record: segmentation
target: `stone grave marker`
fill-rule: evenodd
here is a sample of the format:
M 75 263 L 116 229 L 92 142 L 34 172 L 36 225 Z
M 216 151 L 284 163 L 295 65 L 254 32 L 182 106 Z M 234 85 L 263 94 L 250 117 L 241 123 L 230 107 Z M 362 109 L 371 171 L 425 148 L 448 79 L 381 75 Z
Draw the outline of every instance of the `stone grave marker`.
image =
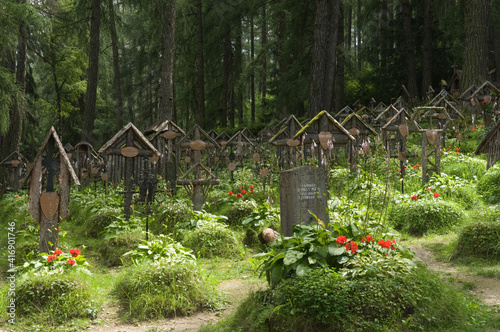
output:
M 303 166 L 301 167 L 285 170 L 280 173 L 280 205 L 281 231 L 284 236 L 292 236 L 292 225 L 303 223 L 307 224 L 316 220 L 311 213 L 315 215 L 326 225 L 329 221 L 327 210 L 327 191 L 325 181 L 325 170 L 320 167 Z

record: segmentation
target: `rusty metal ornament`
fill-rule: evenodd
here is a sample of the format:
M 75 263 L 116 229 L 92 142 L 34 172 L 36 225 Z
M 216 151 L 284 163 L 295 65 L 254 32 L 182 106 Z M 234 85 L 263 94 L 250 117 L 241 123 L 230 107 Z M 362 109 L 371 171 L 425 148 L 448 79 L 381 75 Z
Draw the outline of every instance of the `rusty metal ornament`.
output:
M 434 145 L 436 141 L 438 135 L 437 131 L 432 129 L 433 130 L 426 130 L 425 135 L 426 133 L 426 137 L 429 142 Z
M 461 141 L 463 138 L 463 134 L 462 133 L 458 133 L 456 137 L 457 140 Z
M 407 156 L 406 157 L 406 153 L 404 151 L 400 151 L 398 154 L 398 160 L 403 161 L 405 161 Z
M 294 147 L 299 145 L 300 143 L 300 141 L 295 139 L 287 139 L 286 142 L 287 145 L 291 147 Z
M 104 173 L 101 175 L 101 179 L 104 181 L 108 181 L 109 177 L 108 173 Z
M 165 131 L 162 136 L 167 139 L 170 140 L 171 140 L 177 137 L 177 133 L 174 131 Z
M 492 99 L 491 95 L 485 95 L 483 99 L 486 103 L 490 103 Z
M 190 148 L 196 151 L 200 151 L 205 149 L 207 145 L 204 141 L 200 140 L 190 141 L 189 146 Z
M 439 118 L 437 119 L 447 119 L 447 117 L 445 113 L 439 113 L 437 117 Z
M 11 160 L 11 166 L 15 168 L 19 165 L 20 161 L 16 159 L 12 159 L 14 160 Z
M 227 145 L 227 141 L 221 141 L 220 144 L 223 149 L 225 149 Z
M 154 155 L 150 157 L 150 160 L 152 164 L 156 164 L 158 162 L 159 158 L 159 156 L 155 155 Z
M 476 106 L 476 103 L 475 98 L 471 98 L 470 101 L 472 106 Z
M 323 149 L 327 149 L 331 141 L 333 136 L 331 132 L 320 132 L 318 135 L 320 144 Z
M 409 136 L 409 129 L 407 125 L 405 124 L 400 124 L 398 127 L 398 129 L 400 133 L 403 137 L 405 137 Z
M 269 175 L 269 169 L 267 168 L 262 168 L 260 171 L 260 175 L 263 177 L 265 177 Z
M 230 171 L 234 171 L 236 168 L 236 164 L 232 163 L 230 163 L 228 164 L 228 168 Z
M 243 146 L 243 142 L 242 141 L 238 141 L 236 145 L 239 147 L 242 147 Z
M 351 128 L 350 130 L 349 128 L 349 134 L 351 134 L 353 136 L 358 136 L 360 133 L 359 129 L 355 128 Z
M 191 161 L 191 157 L 190 156 L 186 156 L 185 158 L 185 162 L 188 163 L 192 162 Z
M 53 217 L 58 210 L 59 206 L 60 198 L 58 193 L 54 192 L 45 192 L 40 195 L 40 203 L 41 209 L 44 215 L 49 219 Z
M 218 162 L 220 160 L 219 157 L 215 157 L 214 160 L 216 162 Z
M 93 167 L 91 168 L 91 172 L 94 176 L 95 175 L 99 172 L 99 168 L 97 167 Z
M 136 157 L 139 153 L 139 149 L 138 149 L 134 147 L 125 147 L 121 149 L 121 153 L 124 157 L 131 158 Z
M 259 162 L 260 160 L 260 154 L 258 153 L 254 153 L 252 157 L 253 161 L 255 162 Z

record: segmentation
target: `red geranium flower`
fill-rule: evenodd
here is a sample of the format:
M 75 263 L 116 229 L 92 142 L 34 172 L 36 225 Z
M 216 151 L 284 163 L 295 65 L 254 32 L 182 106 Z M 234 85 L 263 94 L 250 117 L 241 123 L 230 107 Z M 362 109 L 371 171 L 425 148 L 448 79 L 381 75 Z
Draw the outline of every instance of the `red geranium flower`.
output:
M 249 189 L 254 189 L 254 186 L 249 186 Z
M 54 255 L 58 255 L 57 256 L 62 254 L 63 253 L 62 250 L 58 249 L 54 251 Z
M 455 151 L 458 152 L 461 150 L 458 148 L 456 148 Z
M 479 128 L 484 129 L 484 126 L 480 126 Z
M 67 262 L 70 266 L 72 266 L 77 263 L 76 262 L 74 259 L 68 259 Z
M 398 172 L 402 171 L 401 170 L 401 168 L 399 168 L 395 171 Z
M 240 193 L 238 193 L 236 197 L 238 198 L 242 198 L 242 194 Z
M 425 190 L 429 191 L 433 190 L 429 187 Z
M 358 244 L 357 246 L 356 242 L 352 241 L 351 242 L 346 244 L 345 247 L 348 252 L 350 250 L 352 254 L 356 253 L 358 250 Z
M 336 238 L 336 243 L 338 244 L 342 244 L 346 243 L 347 239 L 344 235 L 342 235 Z
M 230 191 L 229 190 L 228 195 L 232 196 L 230 195 L 233 195 L 233 193 L 234 192 Z
M 374 240 L 372 236 L 367 236 L 366 239 L 367 242 L 374 242 Z
M 450 151 L 451 151 L 451 148 L 448 148 L 445 150 Z
M 420 169 L 421 165 L 417 164 L 413 166 L 413 169 Z
M 386 248 L 390 248 L 392 245 L 391 239 L 386 241 L 382 239 L 380 239 L 379 242 L 378 242 L 381 247 Z
M 481 102 L 484 104 L 487 102 L 484 100 Z
M 436 198 L 440 196 L 440 194 L 436 192 L 433 193 L 434 198 Z
M 411 197 L 412 200 L 417 200 L 418 196 L 417 198 L 417 195 L 414 195 L 412 196 Z
M 57 257 L 53 255 L 49 255 L 47 259 L 47 260 L 49 263 L 56 260 L 57 258 Z
M 75 248 L 76 249 L 72 249 L 69 251 L 72 256 L 75 257 L 76 257 L 81 253 L 79 249 Z
M 246 194 L 247 192 L 244 188 L 241 192 L 242 194 Z
M 473 131 L 477 129 L 476 128 L 474 125 L 472 128 Z

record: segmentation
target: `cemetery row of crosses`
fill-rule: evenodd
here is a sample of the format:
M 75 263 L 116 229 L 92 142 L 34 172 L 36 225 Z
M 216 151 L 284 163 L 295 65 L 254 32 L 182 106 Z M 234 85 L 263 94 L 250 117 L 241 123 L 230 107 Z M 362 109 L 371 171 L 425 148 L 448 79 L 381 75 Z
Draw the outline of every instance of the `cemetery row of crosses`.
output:
M 499 114 L 497 101 L 500 91 L 488 81 L 478 87 L 471 87 L 459 97 L 443 90 L 434 95 L 430 90 L 428 101 L 422 106 L 412 106 L 402 96 L 388 106 L 382 103 L 364 106 L 357 103 L 352 108 L 347 106 L 335 115 L 322 110 L 313 118 L 300 122 L 292 115 L 273 127 L 267 127 L 257 134 L 245 129 L 231 136 L 213 131 L 207 132 L 197 125 L 187 131 L 168 120 L 141 131 L 130 122 L 98 150 L 86 141 L 73 145 L 61 142 L 54 128 L 50 129 L 35 159 L 30 162 L 16 150 L 0 164 L 10 170 L 9 187 L 16 190 L 29 181 L 29 212 L 40 224 L 40 252 L 48 252 L 57 247 L 58 241 L 57 224 L 69 215 L 70 185 L 91 186 L 100 181 L 104 181 L 104 189 L 108 185 L 116 186 L 122 182 L 124 199 L 123 214 L 127 220 L 131 214 L 133 201 L 152 202 L 157 192 L 161 190 L 175 196 L 178 186 L 183 186 L 192 199 L 193 210 L 200 211 L 211 188 L 219 183 L 218 175 L 222 172 L 230 172 L 231 179 L 238 175 L 238 169 L 245 166 L 253 168 L 260 178 L 264 190 L 274 172 L 281 172 L 281 230 L 284 235 L 291 235 L 291 225 L 314 220 L 309 210 L 313 209 L 321 220 L 328 220 L 325 203 L 317 205 L 320 195 L 308 194 L 308 191 L 326 193 L 329 186 L 328 171 L 342 152 L 347 158 L 352 172 L 356 171 L 360 157 L 367 154 L 375 141 L 382 142 L 388 157 L 399 160 L 403 192 L 406 163 L 410 153 L 406 147 L 406 140 L 410 132 L 422 135 L 421 158 L 422 180 L 424 185 L 433 174 L 440 174 L 440 150 L 446 147 L 446 138 L 452 136 L 459 141 L 464 139 L 464 120 L 474 125 L 477 117 L 483 117 L 486 126 L 493 124 L 493 118 Z M 488 153 L 488 168 L 500 158 L 499 146 L 497 142 L 498 126 L 496 126 L 479 146 L 477 153 Z M 309 171 L 292 171 L 302 166 L 309 167 Z M 283 204 L 294 207 L 283 209 Z

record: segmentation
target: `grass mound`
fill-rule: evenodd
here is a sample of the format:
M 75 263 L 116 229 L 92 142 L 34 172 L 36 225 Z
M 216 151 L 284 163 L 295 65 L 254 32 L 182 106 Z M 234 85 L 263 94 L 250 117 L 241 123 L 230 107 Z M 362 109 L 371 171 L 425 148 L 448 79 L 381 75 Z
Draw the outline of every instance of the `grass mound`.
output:
M 500 257 L 500 222 L 486 222 L 482 221 L 473 223 L 466 226 L 461 230 L 453 256 L 454 257 L 472 256 L 479 257 Z
M 123 314 L 126 318 L 143 320 L 161 317 L 169 317 L 188 314 L 201 309 L 214 309 L 222 305 L 222 295 L 215 285 L 210 283 L 194 261 L 179 262 L 172 264 L 161 260 L 156 262 L 146 262 L 136 266 L 132 266 L 122 274 L 113 291 L 114 296 L 119 300 L 122 308 L 126 308 Z
M 195 229 L 186 233 L 182 243 L 193 250 L 198 257 L 203 258 L 222 257 L 229 258 L 237 256 L 241 253 L 241 244 L 236 237 L 235 232 L 231 230 L 228 226 L 219 222 L 210 220 L 200 220 Z

